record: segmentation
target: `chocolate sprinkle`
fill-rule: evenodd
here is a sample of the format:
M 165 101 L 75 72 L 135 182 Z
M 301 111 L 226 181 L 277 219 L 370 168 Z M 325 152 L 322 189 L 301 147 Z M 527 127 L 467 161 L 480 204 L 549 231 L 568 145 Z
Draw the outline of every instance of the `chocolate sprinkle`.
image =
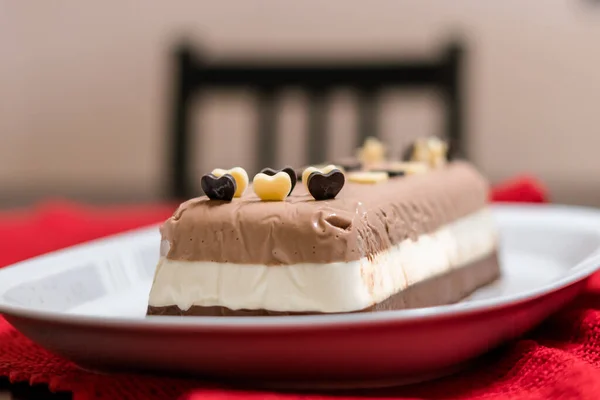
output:
M 229 174 L 225 174 L 220 177 L 217 177 L 212 174 L 205 174 L 201 180 L 201 187 L 205 194 L 212 200 L 216 200 L 231 201 L 237 189 L 237 185 L 234 177 Z
M 319 172 L 314 172 L 310 174 L 307 180 L 307 186 L 310 193 L 316 200 L 326 200 L 335 198 L 337 194 L 341 191 L 345 183 L 345 176 L 339 169 L 335 169 L 326 174 Z
M 291 194 L 298 180 L 296 171 L 291 167 L 287 166 L 280 170 L 276 170 L 268 167 L 261 170 L 260 173 L 263 173 L 269 176 L 273 176 L 280 172 L 284 172 L 288 174 L 290 178 L 291 184 L 291 188 L 288 194 L 288 196 Z

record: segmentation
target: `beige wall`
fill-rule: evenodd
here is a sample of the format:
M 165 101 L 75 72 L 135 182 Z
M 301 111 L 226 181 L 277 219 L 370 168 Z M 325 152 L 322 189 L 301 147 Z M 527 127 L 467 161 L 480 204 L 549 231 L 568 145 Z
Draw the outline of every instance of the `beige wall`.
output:
M 380 54 L 433 53 L 451 32 L 462 32 L 469 43 L 468 85 L 470 150 L 474 160 L 493 181 L 524 171 L 538 174 L 548 182 L 558 200 L 600 204 L 600 128 L 600 11 L 586 6 L 585 1 L 412 1 L 210 1 L 161 2 L 101 1 L 23 2 L 0 0 L 0 200 L 42 193 L 77 193 L 102 199 L 112 192 L 115 198 L 158 198 L 165 183 L 164 151 L 169 83 L 168 47 L 182 33 L 198 37 L 214 54 L 224 55 L 242 52 L 282 55 L 302 53 L 336 56 Z M 221 95 L 211 101 L 203 120 L 208 145 L 225 150 L 223 135 L 235 136 L 240 144 L 229 156 L 251 167 L 246 148 L 253 146 L 252 136 L 238 133 L 252 118 L 247 98 Z M 384 118 L 385 135 L 435 130 L 440 122 L 434 98 L 427 94 L 405 101 L 394 94 Z M 295 111 L 301 106 L 301 98 L 288 96 L 283 119 L 287 137 L 282 159 L 301 163 L 294 148 L 302 144 L 302 120 Z M 333 135 L 345 135 L 352 103 L 340 101 L 332 125 Z M 229 160 L 212 150 L 197 170 Z M 341 153 L 351 150 L 348 141 L 336 150 Z M 232 111 L 224 115 L 221 104 L 233 105 Z

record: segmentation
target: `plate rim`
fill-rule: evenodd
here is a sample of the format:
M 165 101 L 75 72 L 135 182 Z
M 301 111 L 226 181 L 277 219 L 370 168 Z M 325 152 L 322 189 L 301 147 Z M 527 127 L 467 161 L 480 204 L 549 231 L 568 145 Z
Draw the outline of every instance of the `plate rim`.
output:
M 11 305 L 0 302 L 0 313 L 10 319 L 15 318 L 44 321 L 56 324 L 123 329 L 200 330 L 249 330 L 303 328 L 307 329 L 394 323 L 401 324 L 419 323 L 447 318 L 453 318 L 506 308 L 539 298 L 560 290 L 584 280 L 600 269 L 600 246 L 583 260 L 571 268 L 572 273 L 567 274 L 559 279 L 540 286 L 535 289 L 491 299 L 479 299 L 466 303 L 457 303 L 432 307 L 378 312 L 374 313 L 331 314 L 294 316 L 246 317 L 212 317 L 190 316 L 183 318 L 175 318 L 168 316 L 153 316 L 144 318 L 70 314 L 54 311 L 37 310 L 26 307 Z M 588 207 L 542 204 L 495 203 L 490 206 L 495 216 L 525 211 L 546 217 L 566 213 L 573 217 L 577 216 L 600 235 L 600 210 Z M 158 224 L 132 230 L 59 250 L 26 260 L 0 269 L 0 276 L 3 270 L 17 268 L 33 263 L 48 262 L 49 259 L 67 257 L 74 253 L 87 250 L 92 247 L 108 246 L 125 238 L 143 237 L 155 231 Z

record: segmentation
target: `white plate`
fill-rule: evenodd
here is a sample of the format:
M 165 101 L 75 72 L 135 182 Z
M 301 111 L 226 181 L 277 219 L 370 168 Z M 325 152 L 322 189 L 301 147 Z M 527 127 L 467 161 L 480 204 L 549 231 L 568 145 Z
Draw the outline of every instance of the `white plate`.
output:
M 531 328 L 574 297 L 583 287 L 586 278 L 600 267 L 600 211 L 558 206 L 505 206 L 493 207 L 501 232 L 502 279 L 458 304 L 401 311 L 325 316 L 263 317 L 145 317 L 146 303 L 158 254 L 159 238 L 156 227 L 125 234 L 43 256 L 0 270 L 0 311 L 17 329 L 37 343 L 85 368 L 97 370 L 147 370 L 230 378 L 262 385 L 297 386 L 363 386 L 405 383 L 440 375 Z

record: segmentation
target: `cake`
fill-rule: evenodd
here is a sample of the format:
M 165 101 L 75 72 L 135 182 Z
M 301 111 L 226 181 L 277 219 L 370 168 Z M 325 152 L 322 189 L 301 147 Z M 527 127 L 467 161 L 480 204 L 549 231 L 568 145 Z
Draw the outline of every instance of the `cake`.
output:
M 267 170 L 257 175 L 244 193 L 236 189 L 247 184 L 240 170 L 221 170 L 203 177 L 203 189 L 208 195 L 185 201 L 161 227 L 161 253 L 149 297 L 147 315 L 251 316 L 352 313 L 434 306 L 456 302 L 499 277 L 500 272 L 497 255 L 498 237 L 488 205 L 488 183 L 472 165 L 464 161 L 442 162 L 422 159 L 393 164 L 371 160 L 371 167 L 355 171 L 344 171 L 335 167 L 315 168 L 303 177 L 293 169 Z M 403 165 L 408 173 L 397 174 Z M 302 184 L 296 184 L 297 177 L 302 178 Z M 429 168 L 414 168 L 423 164 Z

